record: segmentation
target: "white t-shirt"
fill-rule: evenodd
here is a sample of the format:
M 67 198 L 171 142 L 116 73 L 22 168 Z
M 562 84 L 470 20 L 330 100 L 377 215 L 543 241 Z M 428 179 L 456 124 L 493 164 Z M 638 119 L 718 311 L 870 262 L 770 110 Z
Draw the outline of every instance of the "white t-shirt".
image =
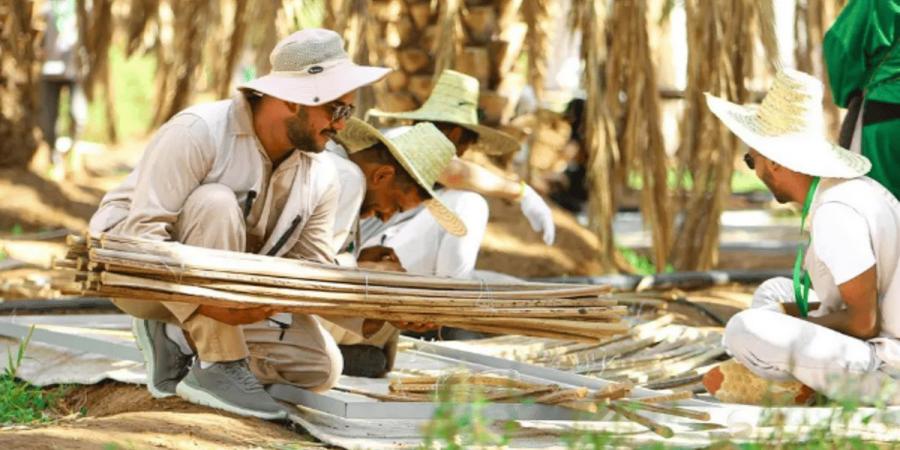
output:
M 852 179 L 822 179 L 815 195 L 810 213 L 812 244 L 806 256 L 805 266 L 809 270 L 813 289 L 822 303 L 817 316 L 844 309 L 845 305 L 840 294 L 838 287 L 875 265 L 877 273 L 877 293 L 881 315 L 880 336 L 869 341 L 876 343 L 876 352 L 883 361 L 896 368 L 900 368 L 900 202 L 879 183 L 867 177 Z

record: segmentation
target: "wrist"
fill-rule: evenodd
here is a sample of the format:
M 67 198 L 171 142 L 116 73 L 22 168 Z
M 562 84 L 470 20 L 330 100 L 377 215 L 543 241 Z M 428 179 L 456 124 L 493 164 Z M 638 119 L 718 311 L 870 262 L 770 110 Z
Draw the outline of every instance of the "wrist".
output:
M 517 185 L 515 197 L 514 195 L 513 200 L 516 202 L 521 202 L 525 196 L 527 189 L 527 185 L 524 180 L 520 180 Z

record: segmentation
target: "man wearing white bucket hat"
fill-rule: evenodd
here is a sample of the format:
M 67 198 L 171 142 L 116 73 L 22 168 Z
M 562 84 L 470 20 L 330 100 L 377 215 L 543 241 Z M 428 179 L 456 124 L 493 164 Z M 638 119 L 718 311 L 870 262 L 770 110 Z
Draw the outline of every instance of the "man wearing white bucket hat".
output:
M 763 379 L 778 381 L 795 380 L 832 398 L 849 398 L 864 402 L 900 402 L 895 378 L 900 371 L 900 203 L 880 184 L 864 175 L 871 169 L 868 159 L 830 143 L 825 137 L 821 82 L 803 73 L 786 69 L 777 75 L 774 84 L 760 105 L 739 106 L 707 94 L 708 107 L 724 124 L 751 148 L 744 159 L 780 202 L 795 202 L 802 205 L 801 232 L 808 219 L 810 245 L 799 248 L 792 279 L 778 278 L 766 281 L 755 291 L 752 308 L 735 315 L 726 326 L 724 344 L 737 361 Z
M 270 55 L 271 73 L 240 86 L 240 92 L 228 100 L 191 107 L 174 116 L 154 135 L 140 162 L 123 184 L 105 196 L 90 225 L 90 230 L 161 240 L 173 240 L 195 246 L 330 262 L 334 260 L 332 237 L 340 186 L 334 167 L 318 155 L 331 137 L 341 130 L 352 112 L 354 91 L 386 76 L 390 69 L 355 65 L 348 57 L 339 35 L 330 30 L 312 29 L 298 31 L 279 42 Z M 315 390 L 329 389 L 341 372 L 341 358 L 335 342 L 312 315 L 289 315 L 285 329 L 266 320 L 272 314 L 265 308 L 235 309 L 116 298 L 116 305 L 136 318 L 134 332 L 146 360 L 149 391 L 157 398 L 176 394 L 192 402 L 271 420 L 286 414 L 262 388 L 261 383 L 288 383 Z M 358 322 L 349 322 L 353 332 L 361 332 Z M 272 353 L 292 358 L 271 358 Z

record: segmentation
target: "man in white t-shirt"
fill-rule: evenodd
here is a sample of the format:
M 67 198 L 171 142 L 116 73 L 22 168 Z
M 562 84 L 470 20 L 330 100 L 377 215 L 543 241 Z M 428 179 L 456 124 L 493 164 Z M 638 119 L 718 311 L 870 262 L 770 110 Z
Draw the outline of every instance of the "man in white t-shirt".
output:
M 797 381 L 829 397 L 869 403 L 884 401 L 890 404 L 900 403 L 896 381 L 900 368 L 900 202 L 876 181 L 864 176 L 872 166 L 867 159 L 828 142 L 824 137 L 824 122 L 821 107 L 823 84 L 804 73 L 786 70 L 779 74 L 761 106 L 741 106 L 707 95 L 708 104 L 713 113 L 751 148 L 744 159 L 781 203 L 796 202 L 803 206 L 801 225 L 808 222 L 810 243 L 802 261 L 800 248 L 792 279 L 778 278 L 766 281 L 756 291 L 751 308 L 732 317 L 725 328 L 724 345 L 737 361 L 764 380 Z

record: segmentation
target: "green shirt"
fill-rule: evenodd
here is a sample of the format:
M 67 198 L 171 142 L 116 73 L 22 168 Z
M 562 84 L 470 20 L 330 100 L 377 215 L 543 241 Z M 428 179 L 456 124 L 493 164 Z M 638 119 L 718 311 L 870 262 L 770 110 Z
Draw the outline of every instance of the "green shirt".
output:
M 852 93 L 863 90 L 865 99 L 896 103 L 900 103 L 900 52 L 897 48 L 897 42 L 900 37 L 900 0 L 850 0 L 824 37 L 823 50 L 834 100 L 838 106 L 846 108 Z

